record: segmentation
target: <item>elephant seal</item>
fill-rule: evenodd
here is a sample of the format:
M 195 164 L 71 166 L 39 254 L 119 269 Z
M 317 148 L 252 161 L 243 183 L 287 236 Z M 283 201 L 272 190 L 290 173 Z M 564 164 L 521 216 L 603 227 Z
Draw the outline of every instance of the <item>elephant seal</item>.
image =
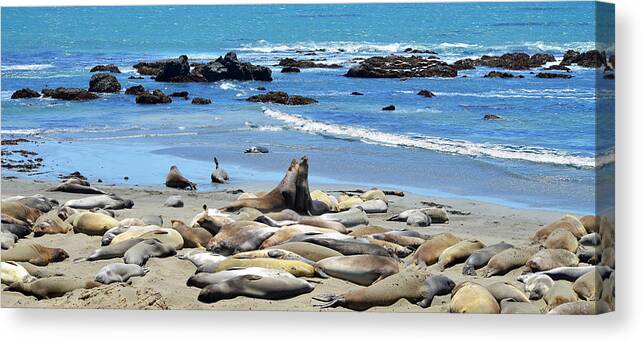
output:
M 145 239 L 139 238 L 132 238 L 105 246 L 99 248 L 95 250 L 88 256 L 84 258 L 77 259 L 74 261 L 90 261 L 103 260 L 115 258 L 119 258 L 123 257 L 130 248 L 143 241 Z
M 0 254 L 1 261 L 7 261 L 28 262 L 34 265 L 41 266 L 45 266 L 52 262 L 59 262 L 64 260 L 70 256 L 62 248 L 49 248 L 36 243 L 21 243 L 16 245 L 12 248 L 1 253 Z
M 17 196 L 5 199 L 6 200 L 15 200 L 31 208 L 36 209 L 43 213 L 47 213 L 52 209 L 59 204 L 56 200 L 51 199 L 39 194 L 31 196 Z
M 207 230 L 203 228 L 197 227 L 187 227 L 182 221 L 176 220 L 171 220 L 172 228 L 179 232 L 184 241 L 183 248 L 198 248 L 205 247 L 210 239 L 212 238 L 212 234 Z
M 108 229 L 103 235 L 101 239 L 101 246 L 105 246 L 109 245 L 116 236 L 126 231 L 131 227 L 127 226 L 123 226 L 119 225 L 119 226 Z
M 429 266 L 437 262 L 442 252 L 449 247 L 452 246 L 461 241 L 458 237 L 450 233 L 445 233 L 441 234 L 438 234 L 427 240 L 421 245 L 419 247 L 411 257 L 410 262 L 412 264 L 416 264 L 422 266 Z
M 561 304 L 550 310 L 547 314 L 570 315 L 595 315 L 600 314 L 607 313 L 611 311 L 607 303 L 601 300 L 599 301 L 585 301 L 569 302 Z
M 599 246 L 601 242 L 601 238 L 599 234 L 600 233 L 595 233 L 590 233 L 581 237 L 579 241 L 580 244 L 584 246 Z
M 302 234 L 312 234 L 335 233 L 334 230 L 305 225 L 296 224 L 294 225 L 287 226 L 277 230 L 268 238 L 264 240 L 261 244 L 261 248 L 266 248 L 275 246 L 291 240 L 296 236 Z
M 163 217 L 160 215 L 148 214 L 150 215 L 145 215 L 141 217 L 141 218 L 146 225 L 153 225 L 161 227 L 163 226 Z
M 600 216 L 592 215 L 588 215 L 581 217 L 579 220 L 582 224 L 588 233 L 599 233 L 600 229 L 600 224 L 601 218 Z
M 512 283 L 504 281 L 500 281 L 486 286 L 487 289 L 493 296 L 498 302 L 500 302 L 505 299 L 511 299 L 518 302 L 530 302 L 529 298 L 527 297 L 525 293 Z
M 64 234 L 73 229 L 72 225 L 62 220 L 58 214 L 54 211 L 50 211 L 42 215 L 34 222 L 32 229 L 34 233 L 34 237 L 38 237 L 47 234 Z
M 242 259 L 228 258 L 218 263 L 213 269 L 209 269 L 204 271 L 211 273 L 217 272 L 233 268 L 242 267 L 258 267 L 281 270 L 287 272 L 288 272 L 297 277 L 315 277 L 316 271 L 314 267 L 306 263 L 295 260 L 285 260 L 269 258 L 262 258 Z
M 506 298 L 500 302 L 501 314 L 542 314 L 541 310 L 533 304 L 529 302 L 522 302 L 516 301 L 511 298 Z
M 385 233 L 390 231 L 390 229 L 378 226 L 361 226 L 359 227 L 355 227 L 350 229 L 348 235 L 357 237 L 361 236 L 378 234 Z
M 191 262 L 197 268 L 196 273 L 205 272 L 212 269 L 221 261 L 226 259 L 227 257 L 198 249 L 196 250 L 192 250 L 184 254 L 176 256 L 182 260 L 187 260 Z
M 613 269 L 607 266 L 579 266 L 575 267 L 559 267 L 552 269 L 535 273 L 523 275 L 517 278 L 521 281 L 535 274 L 543 274 L 549 276 L 555 280 L 565 280 L 573 282 L 585 274 L 591 272 L 595 270 L 600 274 L 602 278 L 607 278 L 613 271 Z
M 18 238 L 23 238 L 28 235 L 32 233 L 31 224 L 14 218 L 6 214 L 2 214 L 1 232 L 10 233 L 14 235 Z
M 352 206 L 354 207 L 358 207 L 362 209 L 366 213 L 386 213 L 388 209 L 388 203 L 380 199 L 374 199 L 372 200 L 368 200 L 358 204 Z
M 412 253 L 415 250 L 408 247 L 405 247 L 389 241 L 375 239 L 370 237 L 366 237 L 367 242 L 382 247 L 388 251 L 390 255 L 395 255 L 400 258 L 404 258 Z
M 232 219 L 229 214 L 224 214 L 215 209 L 209 209 L 205 204 L 203 207 L 203 211 L 192 218 L 186 226 L 194 228 L 196 227 L 200 227 L 207 230 L 212 236 L 217 234 L 224 225 L 232 223 L 236 221 L 242 221 Z
M 499 304 L 490 292 L 484 287 L 478 284 L 471 282 L 465 282 L 457 285 L 452 292 L 452 298 L 449 307 L 449 313 L 456 313 L 489 314 L 496 314 L 500 313 L 500 308 Z
M 427 240 L 423 237 L 406 235 L 406 233 L 412 231 L 390 231 L 386 232 L 368 235 L 368 236 L 372 238 L 389 242 L 397 244 L 401 246 L 408 247 L 415 249 L 417 248 Z
M 601 276 L 596 270 L 585 274 L 577 279 L 573 284 L 573 289 L 578 295 L 581 299 L 590 301 L 594 301 L 600 299 L 603 285 L 603 281 Z
M 105 195 L 90 196 L 81 199 L 71 200 L 67 201 L 63 206 L 77 209 L 98 209 L 113 210 L 128 209 L 134 207 L 134 202 L 128 199 L 124 199 L 114 194 L 107 194 Z
M 382 190 L 374 188 L 372 189 L 367 191 L 363 193 L 359 196 L 363 201 L 376 200 L 381 200 L 387 203 L 388 203 L 388 200 L 385 193 Z
M 287 242 L 273 247 L 266 248 L 266 250 L 277 249 L 289 251 L 301 256 L 306 259 L 317 262 L 326 258 L 344 255 L 335 250 L 326 247 L 311 243 L 307 242 Z
M 239 267 L 213 273 L 198 273 L 190 277 L 187 281 L 187 286 L 201 288 L 237 277 L 245 275 L 253 275 L 277 277 L 284 277 L 295 278 L 291 273 L 280 270 L 258 267 Z
M 211 182 L 214 183 L 218 183 L 222 184 L 227 183 L 229 179 L 229 175 L 226 171 L 219 167 L 219 163 L 216 157 L 214 159 L 215 168 L 211 175 Z
M 47 191 L 58 192 L 76 193 L 85 194 L 105 194 L 105 192 L 89 185 L 79 184 L 75 182 L 71 181 L 66 181 L 56 186 L 49 189 Z
M 544 299 L 548 306 L 547 306 L 549 310 L 561 304 L 571 302 L 575 302 L 579 300 L 579 298 L 575 292 L 572 287 L 572 283 L 563 280 L 561 281 L 556 281 L 549 291 L 544 295 Z
M 264 249 L 252 251 L 243 252 L 235 254 L 228 258 L 241 259 L 264 258 L 270 258 L 284 260 L 295 260 L 303 262 L 313 266 L 317 263 L 313 261 L 305 258 L 293 252 L 282 249 L 274 248 L 276 249 Z
M 476 276 L 476 269 L 486 266 L 491 258 L 500 252 L 515 247 L 512 245 L 507 243 L 502 241 L 502 242 L 482 248 L 473 252 L 466 260 L 463 267 L 462 274 L 472 276 Z
M 110 284 L 116 282 L 126 282 L 132 277 L 143 276 L 149 272 L 148 268 L 133 264 L 114 263 L 106 266 L 100 269 L 95 278 L 96 281 L 103 284 Z
M 339 197 L 338 202 L 338 210 L 340 211 L 344 211 L 364 202 L 360 197 L 356 196 L 352 196 L 345 194 L 343 194 Z
M 582 236 L 587 234 L 586 230 L 580 221 L 575 217 L 571 215 L 566 215 L 560 219 L 544 227 L 536 232 L 531 238 L 531 240 L 538 241 L 544 240 L 554 231 L 558 229 L 563 229 L 567 230 L 573 234 L 578 240 Z
M 525 292 L 530 300 L 538 300 L 544 297 L 553 286 L 555 281 L 547 275 L 543 274 L 534 274 L 523 280 L 525 285 Z
M 526 267 L 533 272 L 544 271 L 559 267 L 573 267 L 578 265 L 579 259 L 575 254 L 564 249 L 542 249 L 532 256 L 526 263 Z
M 91 280 L 83 280 L 74 278 L 56 277 L 51 277 L 49 278 L 38 279 L 34 281 L 25 283 L 23 282 L 17 282 L 12 284 L 4 290 L 9 291 L 20 292 L 26 295 L 34 296 L 39 299 L 48 299 L 62 296 L 66 293 L 78 289 L 98 287 L 101 284 Z
M 83 212 L 76 216 L 72 225 L 75 233 L 81 233 L 92 236 L 97 235 L 102 235 L 110 229 L 119 226 L 120 222 L 109 216 L 100 213 L 90 212 Z
M 348 256 L 342 256 L 326 258 L 316 263 L 316 268 L 320 274 L 324 273 L 330 276 L 352 282 L 359 285 L 368 286 L 389 276 L 399 272 L 399 262 L 393 258 L 375 255 L 352 255 Z
M 151 257 L 167 257 L 175 255 L 177 251 L 172 246 L 168 246 L 155 239 L 149 239 L 142 241 L 128 249 L 123 256 L 124 262 L 127 264 L 135 264 L 143 267 Z
M 579 244 L 577 239 L 572 233 L 567 230 L 562 228 L 558 228 L 551 233 L 546 239 L 543 244 L 547 249 L 563 249 L 575 253 L 577 249 Z
M 165 201 L 163 204 L 164 207 L 179 208 L 180 208 L 184 207 L 184 203 L 181 196 L 169 196 Z
M 360 225 L 368 225 L 369 220 L 365 212 L 360 207 L 355 207 L 343 212 L 337 213 L 327 213 L 320 216 L 320 218 L 327 220 L 340 222 L 342 224 L 347 228 L 354 227 Z
M 225 225 L 221 229 L 207 244 L 206 248 L 215 253 L 223 255 L 232 255 L 241 252 L 258 249 L 264 241 L 275 233 L 280 228 L 274 228 L 258 222 L 248 221 L 239 221 Z
M 0 248 L 4 250 L 12 248 L 15 244 L 18 239 L 18 237 L 12 233 L 3 231 L 0 231 Z
M 407 210 L 400 213 L 389 218 L 388 217 L 388 221 L 396 221 L 407 222 L 410 216 L 414 214 L 418 211 L 422 213 L 428 217 L 430 223 L 447 223 L 449 220 L 448 214 L 446 210 L 442 208 L 432 207 L 427 207 L 429 208 L 411 209 Z
M 497 275 L 502 275 L 516 268 L 524 266 L 534 254 L 535 254 L 543 247 L 536 245 L 535 246 L 519 247 L 515 247 L 504 250 L 496 254 L 489 260 L 487 265 L 482 269 L 486 277 Z
M 598 253 L 598 247 L 593 246 L 589 246 L 579 245 L 576 254 L 581 262 L 590 264 L 594 265 L 598 263 L 601 257 Z
M 213 303 L 222 300 L 235 298 L 240 296 L 255 298 L 275 300 L 291 298 L 310 292 L 314 289 L 313 285 L 302 279 L 283 277 L 274 277 L 255 275 L 244 275 L 211 285 L 209 285 L 202 289 L 198 296 L 199 301 L 207 303 Z
M 311 200 L 312 198 L 313 206 L 316 202 L 318 207 L 321 204 L 327 208 L 327 211 L 334 212 L 338 211 L 338 200 L 332 196 L 331 196 L 324 192 L 319 190 L 315 190 L 310 193 Z
M 37 209 L 31 208 L 22 203 L 18 201 L 13 201 L 3 200 L 0 206 L 0 210 L 2 214 L 7 215 L 18 220 L 25 222 L 29 224 L 33 224 L 36 220 L 42 213 L 41 211 Z
M 15 262 L 9 261 L 7 262 L 0 262 L 0 270 L 1 280 L 2 284 L 10 285 L 16 282 L 30 282 L 36 280 L 37 278 L 33 276 L 21 265 Z
M 429 275 L 424 272 L 419 272 L 415 269 L 405 269 L 397 273 L 392 275 L 365 288 L 356 289 L 340 295 L 323 295 L 312 298 L 325 303 L 314 305 L 321 308 L 344 307 L 353 310 L 362 311 L 379 306 L 388 306 L 392 305 L 401 299 L 405 299 L 424 308 L 429 307 L 434 297 L 440 295 L 445 295 L 451 292 L 455 285 L 453 281 L 444 275 Z
M 352 255 L 363 254 L 385 256 L 395 256 L 386 249 L 380 246 L 374 244 L 356 241 L 344 240 L 339 240 L 331 238 L 321 238 L 313 236 L 304 239 L 303 242 L 308 242 L 329 248 L 335 250 L 344 255 Z
M 172 165 L 166 177 L 165 182 L 165 186 L 173 188 L 184 189 L 196 190 L 196 184 L 184 177 L 178 169 L 176 165 Z
M 437 263 L 433 266 L 440 271 L 442 271 L 455 263 L 460 262 L 465 260 L 474 252 L 485 247 L 484 243 L 478 240 L 474 239 L 470 239 L 461 241 L 443 250 L 439 257 Z
M 124 232 L 115 236 L 112 241 L 112 244 L 134 238 L 151 239 L 155 239 L 163 244 L 173 248 L 173 249 L 178 250 L 182 249 L 184 244 L 184 240 L 178 231 L 170 228 L 161 228 L 157 226 L 133 226 Z

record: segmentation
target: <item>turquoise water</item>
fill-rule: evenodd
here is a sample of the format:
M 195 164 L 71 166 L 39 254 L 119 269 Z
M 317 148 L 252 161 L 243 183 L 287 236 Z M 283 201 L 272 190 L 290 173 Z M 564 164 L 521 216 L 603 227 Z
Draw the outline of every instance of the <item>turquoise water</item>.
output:
M 343 77 L 353 58 L 400 53 L 407 47 L 433 50 L 445 61 L 508 52 L 549 52 L 560 58 L 567 49 L 583 51 L 595 48 L 595 4 L 591 2 L 561 3 L 485 3 L 122 7 L 2 8 L 2 138 L 28 136 L 39 142 L 31 147 L 45 158 L 45 173 L 32 176 L 54 178 L 58 173 L 78 170 L 94 178 L 120 183 L 126 174 L 131 184 L 160 185 L 169 166 L 174 164 L 208 191 L 212 159 L 216 155 L 235 181 L 279 179 L 291 157 L 310 156 L 312 183 L 349 183 L 392 186 L 428 195 L 470 197 L 515 206 L 592 212 L 595 203 L 596 109 L 613 114 L 611 100 L 597 107 L 595 89 L 602 80 L 600 72 L 573 66 L 574 79 L 536 79 L 529 71 L 517 72 L 526 78 L 509 80 L 481 78 L 490 68 L 462 71 L 456 79 L 356 79 Z M 273 66 L 273 83 L 232 81 L 186 84 L 157 83 L 150 79 L 130 80 L 135 62 L 188 54 L 191 60 L 211 59 L 232 50 L 243 60 L 271 67 L 284 57 L 325 59 L 325 63 L 342 63 L 342 69 L 303 69 L 300 74 L 282 74 Z M 114 62 L 124 73 L 116 75 L 124 88 L 138 84 L 168 92 L 187 89 L 191 95 L 211 98 L 214 104 L 200 107 L 178 99 L 168 105 L 140 106 L 127 94 L 104 95 L 99 100 L 80 103 L 46 99 L 10 100 L 11 92 L 24 87 L 87 87 L 92 65 Z M 242 100 L 257 93 L 258 86 L 316 98 L 320 103 L 301 107 L 253 104 Z M 246 155 L 241 152 L 251 145 L 264 145 L 272 151 L 266 155 Z M 438 96 L 428 99 L 415 95 L 419 89 L 430 89 Z M 491 122 L 480 119 L 491 112 L 505 119 Z M 398 110 L 384 113 L 379 109 L 393 103 Z M 315 56 L 304 56 L 299 50 L 317 50 Z M 349 96 L 352 91 L 364 92 L 365 96 Z

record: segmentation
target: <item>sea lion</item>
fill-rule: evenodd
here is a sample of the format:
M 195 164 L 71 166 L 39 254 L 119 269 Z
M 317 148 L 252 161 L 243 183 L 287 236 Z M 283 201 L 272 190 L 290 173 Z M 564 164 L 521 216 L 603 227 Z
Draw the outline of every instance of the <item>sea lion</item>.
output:
M 196 227 L 200 227 L 207 230 L 211 235 L 216 235 L 224 225 L 232 223 L 237 220 L 232 219 L 229 214 L 225 214 L 220 212 L 216 209 L 211 209 L 204 205 L 203 207 L 203 211 L 196 215 L 191 219 L 187 225 L 189 227 L 195 228 Z
M 433 236 L 431 239 L 426 240 L 415 252 L 410 258 L 410 263 L 422 266 L 429 266 L 437 262 L 442 252 L 447 248 L 461 241 L 458 237 L 450 233 L 444 233 Z
M 229 257 L 230 258 L 240 259 L 263 258 L 271 258 L 285 260 L 295 260 L 303 262 L 313 266 L 317 264 L 313 261 L 305 258 L 293 252 L 287 250 L 281 249 L 277 248 L 271 249 L 264 249 L 252 251 L 243 252 L 235 254 Z
M 443 250 L 443 251 L 439 256 L 438 260 L 434 267 L 440 271 L 442 271 L 446 268 L 454 264 L 465 260 L 475 251 L 485 247 L 484 243 L 478 240 L 474 239 L 467 239 L 459 242 Z
M 572 287 L 572 283 L 563 280 L 561 281 L 556 281 L 549 291 L 544 295 L 544 299 L 548 306 L 547 308 L 550 310 L 559 305 L 565 303 L 578 301 L 579 299 L 576 293 Z
M 297 277 L 314 277 L 316 273 L 315 269 L 312 265 L 296 260 L 285 260 L 269 258 L 262 258 L 242 259 L 228 258 L 218 263 L 214 268 L 205 270 L 207 272 L 212 273 L 238 267 L 260 267 L 273 269 L 277 269 L 288 272 Z
M 196 184 L 184 177 L 178 169 L 176 165 L 172 165 L 166 177 L 165 182 L 165 186 L 174 188 L 196 190 Z
M 607 303 L 603 301 L 578 301 L 576 302 L 569 302 L 561 304 L 550 310 L 547 314 L 574 315 L 593 315 L 607 313 L 611 311 Z
M 573 234 L 578 240 L 582 236 L 587 234 L 586 230 L 580 221 L 575 217 L 571 215 L 567 215 L 537 231 L 530 239 L 536 241 L 544 240 L 554 231 L 561 228 L 567 230 Z
M 227 172 L 221 168 L 219 168 L 219 163 L 216 157 L 214 159 L 215 166 L 215 170 L 212 172 L 211 177 L 211 182 L 214 183 L 218 183 L 223 184 L 228 182 L 229 178 L 229 176 Z
M 491 258 L 486 266 L 482 268 L 484 276 L 489 277 L 495 275 L 502 275 L 516 268 L 524 266 L 529 259 L 543 247 L 536 245 L 535 246 L 519 247 L 515 247 L 504 250 L 498 253 Z
M 12 248 L 15 244 L 18 239 L 18 237 L 12 233 L 10 232 L 0 231 L 0 248 L 4 250 Z
M 296 225 L 292 225 L 284 227 L 273 232 L 275 233 L 261 243 L 261 248 L 265 248 L 272 247 L 291 240 L 296 236 L 300 234 L 307 234 L 312 233 L 316 234 L 331 233 L 335 233 L 335 231 L 330 229 L 326 229 L 313 226 L 294 224 Z
M 490 292 L 484 287 L 478 284 L 471 282 L 465 282 L 457 285 L 452 292 L 452 298 L 449 305 L 449 313 L 456 313 L 489 314 L 496 314 L 500 313 L 500 308 L 499 304 Z
M 207 230 L 203 228 L 197 227 L 190 228 L 185 225 L 182 221 L 176 220 L 172 220 L 172 228 L 179 232 L 184 241 L 183 248 L 198 248 L 205 247 L 210 239 L 212 238 L 212 234 Z
M 580 244 L 584 246 L 596 246 L 600 245 L 601 241 L 601 239 L 599 233 L 590 233 L 581 237 L 579 241 Z
M 365 212 L 360 207 L 355 207 L 343 212 L 337 213 L 327 213 L 320 216 L 320 218 L 327 220 L 340 222 L 342 224 L 347 228 L 348 228 L 360 225 L 368 225 L 369 220 Z
M 590 301 L 594 301 L 600 299 L 603 285 L 603 281 L 602 278 L 598 272 L 594 270 L 594 271 L 585 274 L 577 279 L 573 284 L 573 289 L 578 295 L 581 299 Z
M 378 226 L 359 226 L 361 227 L 356 227 L 352 228 L 348 234 L 348 235 L 357 237 L 360 236 L 371 235 L 385 233 L 390 231 L 390 229 Z
M 93 251 L 89 256 L 75 260 L 76 261 L 81 261 L 85 260 L 88 261 L 103 260 L 115 258 L 119 258 L 123 257 L 126 252 L 132 247 L 137 244 L 145 240 L 141 238 L 133 238 L 122 241 L 110 244 L 106 246 L 101 247 Z
M 600 216 L 592 215 L 588 215 L 581 217 L 579 220 L 582 224 L 588 233 L 599 233 L 600 229 L 600 224 L 601 218 Z
M 66 181 L 56 186 L 49 189 L 47 191 L 58 192 L 76 193 L 87 194 L 105 194 L 105 192 L 101 190 L 91 186 L 82 184 L 78 184 L 72 181 Z
M 502 241 L 502 242 L 492 245 L 483 248 L 475 251 L 466 259 L 462 272 L 462 274 L 472 276 L 476 275 L 476 269 L 486 266 L 491 258 L 500 252 L 514 247 L 513 245 L 506 243 Z
M 562 228 L 558 228 L 551 233 L 546 239 L 543 244 L 547 249 L 563 249 L 575 253 L 577 249 L 579 244 L 577 239 L 572 233 L 567 230 Z
M 36 280 L 31 282 L 17 282 L 12 284 L 4 290 L 11 291 L 20 292 L 26 295 L 34 296 L 39 299 L 48 299 L 62 296 L 66 293 L 77 289 L 98 287 L 101 284 L 91 280 L 85 280 L 73 278 L 59 277 L 51 277 Z
M 2 214 L 7 215 L 18 220 L 25 222 L 29 224 L 33 224 L 36 220 L 42 213 L 41 211 L 37 209 L 31 208 L 18 201 L 1 200 L 0 210 Z
M 131 227 L 127 226 L 123 226 L 119 225 L 119 226 L 108 229 L 103 235 L 101 239 L 101 246 L 106 246 L 110 244 L 115 237 L 116 236 L 126 231 Z
M 107 231 L 112 228 L 119 226 L 120 222 L 109 216 L 100 213 L 90 212 L 85 212 L 76 216 L 72 225 L 75 233 L 83 233 L 90 236 L 99 235 L 103 235 Z
M 100 269 L 95 278 L 96 281 L 103 284 L 110 284 L 116 282 L 126 282 L 132 277 L 139 276 L 143 276 L 149 272 L 148 268 L 133 264 L 114 263 L 106 266 Z
M 368 286 L 389 276 L 399 272 L 399 262 L 393 258 L 375 255 L 351 255 L 349 256 L 342 256 L 327 258 L 317 262 L 316 266 L 317 270 L 330 276 L 352 282 L 359 285 Z
M 304 242 L 308 242 L 333 249 L 344 255 L 352 255 L 363 254 L 385 256 L 395 256 L 385 248 L 371 243 L 356 241 L 358 240 L 339 240 L 332 238 L 327 238 L 312 236 L 301 240 Z
M 384 201 L 380 199 L 374 199 L 372 200 L 364 201 L 364 202 L 357 204 L 356 204 L 351 207 L 358 207 L 362 209 L 366 213 L 383 213 L 387 212 L 388 208 L 388 204 Z
M 613 271 L 613 269 L 607 266 L 579 266 L 575 267 L 559 267 L 544 271 L 531 274 L 544 274 L 549 276 L 555 280 L 565 280 L 573 282 L 585 274 L 591 272 L 595 270 L 600 274 L 602 278 L 607 278 Z M 530 274 L 526 274 L 519 277 L 518 280 L 524 279 L 530 276 Z
M 128 209 L 133 207 L 134 205 L 133 201 L 128 199 L 124 199 L 114 194 L 107 194 L 105 195 L 99 195 L 86 197 L 81 199 L 71 200 L 67 201 L 63 206 L 77 209 L 98 209 L 113 210 Z
M 500 281 L 486 286 L 487 289 L 493 296 L 498 302 L 500 302 L 505 299 L 511 299 L 518 302 L 530 302 L 529 298 L 527 297 L 525 293 L 512 283 L 504 281 Z
M 39 266 L 45 266 L 52 262 L 59 262 L 64 260 L 70 256 L 62 248 L 49 248 L 36 243 L 28 242 L 23 243 L 19 243 L 12 248 L 1 253 L 0 254 L 1 261 L 8 261 L 27 262 Z
M 301 279 L 285 277 L 270 277 L 255 275 L 244 275 L 215 284 L 207 286 L 200 291 L 198 298 L 199 302 L 212 303 L 226 299 L 232 299 L 241 296 L 255 298 L 275 300 L 292 298 L 302 294 L 311 292 L 315 287 L 306 281 Z
M 230 255 L 245 251 L 256 250 L 264 241 L 275 233 L 280 228 L 274 228 L 258 222 L 248 221 L 239 221 L 225 225 L 221 229 L 207 244 L 206 248 L 215 253 L 223 255 Z
M 529 302 L 518 302 L 511 298 L 506 298 L 500 302 L 501 314 L 542 314 L 541 310 L 533 304 Z
M 201 288 L 243 275 L 252 275 L 297 278 L 290 273 L 281 270 L 258 267 L 239 267 L 213 273 L 198 273 L 190 277 L 187 281 L 187 286 Z
M 113 238 L 112 243 L 118 243 L 125 240 L 134 238 L 155 239 L 166 245 L 178 250 L 183 249 L 184 241 L 179 232 L 171 228 L 161 228 L 157 226 L 149 225 L 151 226 L 134 226 L 125 231 L 117 235 Z
M 142 241 L 128 249 L 123 256 L 124 262 L 127 264 L 135 264 L 143 267 L 151 257 L 168 257 L 176 254 L 176 250 L 172 246 L 168 246 L 155 239 L 149 239 Z
M 14 235 L 18 238 L 23 238 L 28 235 L 32 232 L 31 224 L 28 223 L 21 220 L 16 219 L 6 214 L 2 214 L 1 232 L 10 233 Z
M 338 256 L 344 255 L 335 250 L 326 247 L 311 243 L 307 242 L 288 242 L 272 247 L 266 248 L 266 250 L 277 249 L 289 251 L 301 256 L 306 259 L 317 262 L 326 258 Z
M 525 292 L 530 300 L 538 300 L 544 297 L 553 286 L 555 281 L 547 275 L 543 274 L 535 274 L 528 277 L 523 280 L 525 284 Z
M 575 254 L 564 249 L 542 249 L 532 256 L 526 263 L 527 268 L 533 272 L 544 271 L 559 267 L 573 267 L 578 265 L 579 259 Z
M 314 297 L 313 299 L 326 303 L 314 305 L 321 308 L 342 307 L 358 311 L 363 311 L 373 307 L 382 306 L 388 306 L 392 305 L 401 299 L 405 299 L 422 307 L 425 308 L 430 306 L 434 297 L 440 295 L 445 295 L 451 292 L 455 285 L 453 281 L 444 275 L 429 275 L 424 272 L 419 272 L 415 269 L 405 269 L 397 273 L 392 275 L 365 288 L 359 288 L 340 295 L 325 295 Z
M 30 282 L 36 280 L 37 278 L 33 276 L 21 265 L 15 262 L 9 261 L 7 262 L 0 262 L 0 268 L 1 280 L 2 284 L 10 285 L 16 282 Z

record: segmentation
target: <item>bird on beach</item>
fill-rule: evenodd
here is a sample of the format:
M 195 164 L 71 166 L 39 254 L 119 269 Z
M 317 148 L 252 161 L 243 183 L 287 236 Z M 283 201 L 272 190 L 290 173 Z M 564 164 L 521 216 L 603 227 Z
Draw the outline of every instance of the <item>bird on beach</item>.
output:
M 214 158 L 215 168 L 211 176 L 211 182 L 214 183 L 222 183 L 222 184 L 226 183 L 229 179 L 228 173 L 226 171 L 219 167 L 219 163 L 216 157 Z

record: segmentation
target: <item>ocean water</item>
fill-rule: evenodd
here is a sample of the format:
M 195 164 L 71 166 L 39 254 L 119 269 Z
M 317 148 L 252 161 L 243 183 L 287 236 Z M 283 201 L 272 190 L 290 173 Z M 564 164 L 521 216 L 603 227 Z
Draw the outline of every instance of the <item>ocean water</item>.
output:
M 280 180 L 290 159 L 306 155 L 310 158 L 311 183 L 393 187 L 430 196 L 450 196 L 485 200 L 510 206 L 588 212 L 595 208 L 596 132 L 596 111 L 613 116 L 613 101 L 597 101 L 596 88 L 603 82 L 600 71 L 573 66 L 573 79 L 538 79 L 529 71 L 518 71 L 524 79 L 484 79 L 489 67 L 459 72 L 466 78 L 360 79 L 343 77 L 355 58 L 401 53 L 407 47 L 433 50 L 445 61 L 511 52 L 550 52 L 560 59 L 566 50 L 613 49 L 596 45 L 596 5 L 592 2 L 549 3 L 481 3 L 111 7 L 2 8 L 2 138 L 24 137 L 35 141 L 21 146 L 36 151 L 44 158 L 45 168 L 27 177 L 50 178 L 76 170 L 107 182 L 160 186 L 169 167 L 174 163 L 205 192 L 215 187 L 208 183 L 214 155 L 231 175 L 232 182 Z M 161 83 L 148 79 L 130 80 L 135 62 L 187 55 L 194 61 L 211 59 L 235 50 L 241 60 L 272 67 L 274 82 L 231 81 L 183 84 Z M 137 84 L 167 92 L 188 90 L 191 97 L 209 97 L 214 103 L 200 107 L 179 99 L 167 105 L 136 105 L 134 96 L 110 94 L 89 102 L 71 102 L 46 99 L 10 100 L 12 92 L 23 87 L 87 87 L 92 65 L 114 63 L 124 72 L 116 75 L 124 89 Z M 255 90 L 259 86 L 318 99 L 317 105 L 291 106 L 249 103 L 243 99 L 262 92 Z M 276 65 L 281 57 L 322 59 L 323 63 L 342 63 L 341 69 L 304 69 L 298 74 L 282 74 Z M 248 155 L 241 152 L 252 145 L 266 146 L 271 152 L 264 155 Z M 608 143 L 603 149 L 598 167 L 611 167 Z M 430 99 L 415 95 L 420 89 L 429 89 L 437 95 Z M 482 121 L 484 114 L 498 114 L 504 120 Z M 393 113 L 380 110 L 391 103 L 398 108 Z M 614 97 L 614 91 L 604 91 L 600 97 Z M 302 51 L 314 50 L 315 56 L 303 55 Z M 366 95 L 349 96 L 354 90 Z

